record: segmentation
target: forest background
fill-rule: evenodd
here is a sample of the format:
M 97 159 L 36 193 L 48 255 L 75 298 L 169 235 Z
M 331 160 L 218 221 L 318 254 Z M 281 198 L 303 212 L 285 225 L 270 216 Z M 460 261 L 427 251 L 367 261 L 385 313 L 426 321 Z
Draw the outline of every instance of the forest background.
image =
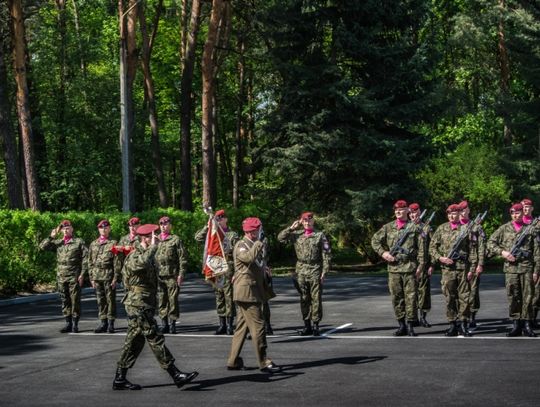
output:
M 540 2 L 529 0 L 362 0 L 1 0 L 0 5 L 0 134 L 3 156 L 0 166 L 0 285 L 4 290 L 31 289 L 35 284 L 54 280 L 54 256 L 36 251 L 37 244 L 64 217 L 72 218 L 79 235 L 89 242 L 96 237 L 96 221 L 103 217 L 111 218 L 115 237 L 125 234 L 125 222 L 134 212 L 150 223 L 166 213 L 173 217 L 175 228 L 188 247 L 191 271 L 197 271 L 202 249 L 193 242 L 192 233 L 205 223 L 202 205 L 228 209 L 232 228 L 239 230 L 242 216 L 260 216 L 270 237 L 308 208 L 317 214 L 317 222 L 331 238 L 335 259 L 355 257 L 355 263 L 378 261 L 368 244 L 374 231 L 392 217 L 391 204 L 399 198 L 417 202 L 429 210 L 438 210 L 434 225 L 444 221 L 447 204 L 467 199 L 474 213 L 489 210 L 484 226 L 489 233 L 508 218 L 509 204 L 525 197 L 540 201 Z M 278 260 L 291 253 L 274 242 L 272 252 Z

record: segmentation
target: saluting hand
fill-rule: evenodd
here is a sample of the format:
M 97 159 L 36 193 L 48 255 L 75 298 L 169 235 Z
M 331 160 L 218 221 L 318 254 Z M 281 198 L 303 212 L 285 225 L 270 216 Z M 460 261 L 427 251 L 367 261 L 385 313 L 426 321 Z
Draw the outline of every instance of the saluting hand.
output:
M 301 221 L 299 220 L 295 220 L 291 226 L 290 227 L 291 230 L 295 230 L 299 228 L 301 225 Z

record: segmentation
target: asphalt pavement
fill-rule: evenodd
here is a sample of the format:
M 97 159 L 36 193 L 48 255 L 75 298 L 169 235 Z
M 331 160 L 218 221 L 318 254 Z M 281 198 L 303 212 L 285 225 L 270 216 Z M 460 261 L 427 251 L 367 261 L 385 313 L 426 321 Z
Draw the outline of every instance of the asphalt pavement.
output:
M 57 331 L 63 324 L 59 301 L 55 296 L 37 297 L 36 301 L 0 306 L 0 406 L 254 406 L 440 406 L 535 406 L 539 405 L 540 338 L 505 338 L 510 326 L 503 274 L 482 276 L 481 289 L 482 306 L 478 316 L 479 325 L 472 338 L 445 338 L 444 331 L 447 327 L 439 274 L 432 278 L 433 310 L 427 315 L 433 328 L 417 328 L 418 337 L 392 337 L 396 327 L 385 277 L 331 277 L 326 280 L 323 297 L 324 316 L 321 325 L 322 337 L 302 337 L 297 334 L 302 325 L 297 294 L 289 278 L 274 278 L 277 298 L 271 301 L 272 319 L 275 335 L 268 337 L 268 355 L 285 370 L 272 376 L 259 372 L 250 341 L 246 341 L 242 355 L 248 369 L 241 371 L 227 371 L 225 365 L 231 342 L 231 336 L 213 336 L 217 321 L 213 290 L 197 278 L 188 279 L 181 289 L 179 334 L 166 336 L 166 343 L 175 357 L 177 366 L 183 370 L 197 370 L 201 374 L 190 384 L 178 390 L 165 371 L 161 370 L 147 345 L 133 368 L 129 371 L 128 379 L 143 386 L 142 391 L 113 391 L 111 387 L 117 360 L 124 341 L 127 324 L 123 306 L 118 304 L 117 334 L 93 334 L 98 321 L 95 297 L 91 291 L 84 294 L 79 334 L 61 334 Z

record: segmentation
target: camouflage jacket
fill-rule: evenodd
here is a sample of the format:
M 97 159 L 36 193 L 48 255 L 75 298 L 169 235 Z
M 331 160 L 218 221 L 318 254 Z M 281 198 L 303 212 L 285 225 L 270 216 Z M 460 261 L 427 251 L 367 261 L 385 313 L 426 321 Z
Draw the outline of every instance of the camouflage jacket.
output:
M 452 230 L 450 222 L 446 222 L 438 227 L 434 234 L 430 243 L 429 249 L 431 257 L 434 263 L 440 263 L 442 270 L 464 270 L 472 264 L 478 264 L 477 247 L 477 242 L 473 242 L 471 237 L 473 234 L 472 232 L 465 236 L 458 249 L 458 253 L 461 259 L 454 260 L 454 264 L 450 265 L 446 265 L 439 262 L 439 257 L 448 257 L 460 233 L 464 232 L 467 226 L 460 224 L 456 229 Z
M 179 237 L 171 234 L 166 239 L 159 242 L 155 257 L 155 261 L 158 271 L 159 277 L 172 276 L 176 277 L 180 276 L 184 277 L 187 261 L 184 247 Z
M 234 246 L 234 263 L 236 271 L 233 286 L 233 297 L 235 301 L 255 303 L 262 303 L 269 299 L 265 297 L 264 279 L 264 272 L 262 264 L 257 260 L 261 257 L 264 247 L 264 243 L 260 241 L 254 242 L 245 237 Z
M 63 239 L 52 239 L 51 237 L 47 237 L 40 243 L 39 247 L 44 250 L 55 251 L 57 255 L 57 277 L 60 282 L 72 281 L 76 279 L 81 275 L 85 276 L 88 274 L 87 255 L 88 251 L 83 240 L 79 238 L 74 237 L 65 245 Z
M 296 270 L 297 275 L 319 275 L 326 273 L 330 270 L 331 256 L 331 250 L 329 242 L 323 232 L 314 230 L 312 234 L 306 236 L 303 230 L 292 230 L 288 227 L 278 234 L 278 241 L 282 243 L 293 243 L 297 257 Z
M 156 305 L 157 285 L 157 275 L 154 259 L 158 246 L 156 245 L 144 249 L 141 245 L 137 245 L 135 249 L 127 255 L 124 264 L 122 271 L 122 276 L 126 286 L 126 293 L 122 301 L 127 306 L 136 307 L 146 309 L 155 309 Z
M 534 229 L 525 239 L 520 249 L 528 251 L 531 255 L 523 257 L 512 263 L 505 259 L 503 270 L 506 273 L 524 273 L 531 272 L 538 273 L 540 270 L 540 244 L 537 232 Z M 488 252 L 490 256 L 501 256 L 503 249 L 510 252 L 516 241 L 525 231 L 525 225 L 518 233 L 514 228 L 512 222 L 508 222 L 497 229 L 489 239 L 487 244 L 488 248 Z
M 424 247 L 422 247 L 424 255 L 423 262 L 422 261 L 423 266 L 423 270 L 427 270 L 433 263 L 429 251 L 429 245 L 431 241 L 433 233 L 433 230 L 431 226 L 421 222 L 417 224 L 420 234 L 420 238 L 419 243 Z
M 121 275 L 121 268 L 122 264 L 121 259 L 113 254 L 112 247 L 117 245 L 116 240 L 108 240 L 102 245 L 97 238 L 90 245 L 88 253 L 88 267 L 91 281 L 110 281 L 114 280 L 120 283 Z
M 385 251 L 390 251 L 408 227 L 410 227 L 407 237 L 402 245 L 403 252 L 395 255 L 396 261 L 388 264 L 388 271 L 394 273 L 414 273 L 418 267 L 425 268 L 426 255 L 425 254 L 425 244 L 421 237 L 421 228 L 417 225 L 411 224 L 410 221 L 400 229 L 397 228 L 396 220 L 393 220 L 385 225 L 373 235 L 371 242 L 372 247 L 381 257 Z

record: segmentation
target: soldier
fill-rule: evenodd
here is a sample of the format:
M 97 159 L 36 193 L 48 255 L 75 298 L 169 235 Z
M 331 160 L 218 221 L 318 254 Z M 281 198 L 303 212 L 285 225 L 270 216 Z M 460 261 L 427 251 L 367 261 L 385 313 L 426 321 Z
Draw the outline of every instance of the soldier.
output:
M 117 282 L 121 282 L 121 260 L 114 253 L 113 247 L 117 244 L 116 240 L 110 240 L 110 224 L 108 220 L 101 220 L 98 224 L 99 238 L 93 241 L 90 245 L 88 255 L 88 265 L 90 276 L 91 285 L 96 291 L 96 295 L 98 307 L 98 315 L 100 322 L 94 333 L 115 332 L 114 323 L 116 316 L 116 290 Z
M 119 246 L 128 247 L 133 247 L 138 241 L 136 231 L 140 224 L 140 219 L 136 217 L 129 218 L 128 225 L 129 233 L 121 238 L 118 243 Z
M 161 232 L 159 236 L 160 242 L 155 256 L 158 272 L 159 300 L 159 315 L 162 320 L 162 325 L 161 329 L 162 333 L 176 333 L 176 323 L 179 316 L 179 306 L 178 302 L 179 290 L 184 278 L 185 270 L 187 261 L 185 256 L 184 247 L 179 237 L 171 233 L 171 222 L 169 216 L 163 216 L 159 221 Z
M 223 249 L 227 262 L 229 271 L 223 278 L 223 284 L 219 286 L 215 285 L 214 289 L 216 301 L 216 307 L 219 320 L 219 325 L 214 334 L 218 335 L 226 334 L 231 335 L 235 332 L 233 323 L 234 319 L 233 287 L 231 281 L 234 271 L 233 249 L 239 238 L 238 234 L 234 231 L 228 228 L 227 224 L 228 220 L 225 211 L 222 209 L 215 212 L 214 218 L 218 223 L 224 233 L 224 238 L 222 244 Z M 208 224 L 195 234 L 195 240 L 199 242 L 205 242 L 208 231 Z
M 513 327 L 507 336 L 512 337 L 519 336 L 523 333 L 531 338 L 536 336 L 532 328 L 532 301 L 534 286 L 538 281 L 538 276 L 540 268 L 540 243 L 534 229 L 527 228 L 523 221 L 523 206 L 520 202 L 511 206 L 510 211 L 512 220 L 498 228 L 488 240 L 488 251 L 491 256 L 501 256 L 505 259 L 503 270 L 505 274 L 505 281 L 509 306 L 509 315 L 513 322 Z M 523 237 L 521 244 L 517 249 L 522 252 L 513 256 L 512 251 L 517 241 Z
M 476 316 L 480 306 L 479 286 L 480 282 L 480 274 L 483 272 L 486 252 L 486 236 L 481 224 L 476 224 L 472 226 L 469 237 L 471 244 L 471 250 L 469 258 L 469 269 L 466 276 L 470 286 L 470 322 L 469 327 L 474 328 L 477 326 L 476 321 Z M 467 201 L 463 201 L 458 204 L 460 212 L 459 219 L 461 224 L 466 226 L 471 222 L 470 217 L 470 210 Z
M 421 231 L 420 235 L 424 252 L 423 269 L 417 271 L 416 275 L 417 287 L 417 304 L 420 315 L 419 322 L 423 327 L 430 328 L 431 324 L 426 319 L 428 313 L 431 309 L 431 297 L 430 282 L 433 271 L 429 255 L 429 243 L 431 238 L 432 230 L 430 226 L 423 223 L 420 218 L 421 211 L 418 203 L 411 203 L 409 206 L 409 217 L 411 221 L 418 225 Z
M 394 203 L 393 207 L 396 220 L 386 224 L 372 237 L 371 244 L 373 248 L 388 264 L 388 283 L 396 318 L 399 324 L 398 329 L 394 332 L 394 336 L 416 336 L 414 329 L 414 320 L 417 315 L 416 288 L 415 276 L 424 268 L 424 248 L 420 236 L 420 228 L 408 219 L 409 209 L 405 200 L 399 200 Z
M 470 291 L 470 286 L 467 279 L 467 274 L 470 270 L 471 245 L 469 236 L 465 233 L 467 226 L 461 224 L 459 220 L 460 209 L 458 204 L 451 204 L 446 210 L 449 221 L 439 226 L 432 237 L 429 250 L 432 259 L 440 263 L 442 275 L 441 284 L 446 301 L 446 313 L 450 326 L 444 336 L 455 336 L 459 334 L 468 337 L 472 336 L 468 324 L 470 316 L 470 305 L 469 301 Z M 449 258 L 454 247 L 458 257 L 454 259 Z M 459 319 L 460 325 L 456 324 Z
M 128 281 L 127 292 L 122 301 L 125 305 L 128 318 L 128 329 L 124 345 L 119 359 L 117 363 L 117 368 L 113 384 L 113 390 L 141 390 L 140 385 L 130 383 L 126 378 L 127 370 L 132 368 L 143 348 L 146 340 L 162 368 L 167 371 L 178 388 L 190 382 L 199 374 L 195 371 L 188 373 L 181 372 L 174 364 L 175 359 L 165 344 L 165 338 L 159 331 L 154 316 L 156 306 L 157 284 L 157 276 L 154 259 L 157 249 L 155 232 L 159 229 L 159 225 L 148 224 L 140 226 L 137 230 L 140 242 L 126 257 L 122 271 L 125 281 Z
M 300 298 L 301 311 L 304 322 L 304 327 L 300 334 L 304 336 L 309 335 L 320 336 L 319 325 L 323 315 L 322 300 L 323 283 L 325 275 L 330 269 L 331 251 L 329 242 L 324 233 L 314 228 L 314 213 L 305 211 L 298 220 L 294 221 L 292 225 L 281 231 L 278 235 L 278 240 L 282 243 L 293 243 L 297 257 L 296 270 L 297 281 L 301 291 Z
M 73 236 L 73 228 L 69 220 L 63 220 L 58 227 L 52 230 L 49 237 L 46 238 L 41 242 L 39 247 L 44 250 L 56 251 L 57 255 L 57 288 L 60 294 L 62 305 L 62 312 L 66 321 L 66 325 L 59 331 L 62 333 L 70 332 L 79 333 L 78 324 L 81 312 L 81 288 L 84 283 L 84 278 L 87 273 L 87 249 L 83 240 Z M 61 230 L 63 233 L 63 239 L 54 239 Z
M 533 316 L 532 320 L 533 328 L 538 328 L 537 318 L 540 307 L 540 279 L 534 286 L 534 294 L 532 302 Z M 533 220 L 533 212 L 534 208 L 533 203 L 531 199 L 526 198 L 521 201 L 523 208 L 523 224 L 527 225 L 531 224 Z M 539 233 L 540 232 L 537 227 L 536 231 Z
M 227 364 L 227 370 L 243 370 L 244 364 L 240 354 L 249 329 L 260 370 L 266 373 L 273 374 L 281 371 L 280 367 L 273 363 L 271 359 L 267 357 L 267 342 L 261 307 L 262 303 L 268 300 L 265 285 L 265 269 L 261 267 L 264 244 L 259 240 L 261 224 L 260 219 L 252 217 L 244 219 L 242 226 L 245 236 L 235 245 L 234 252 L 235 273 L 233 277 L 233 296 L 237 309 L 238 317 L 237 324 L 232 341 L 231 349 Z

